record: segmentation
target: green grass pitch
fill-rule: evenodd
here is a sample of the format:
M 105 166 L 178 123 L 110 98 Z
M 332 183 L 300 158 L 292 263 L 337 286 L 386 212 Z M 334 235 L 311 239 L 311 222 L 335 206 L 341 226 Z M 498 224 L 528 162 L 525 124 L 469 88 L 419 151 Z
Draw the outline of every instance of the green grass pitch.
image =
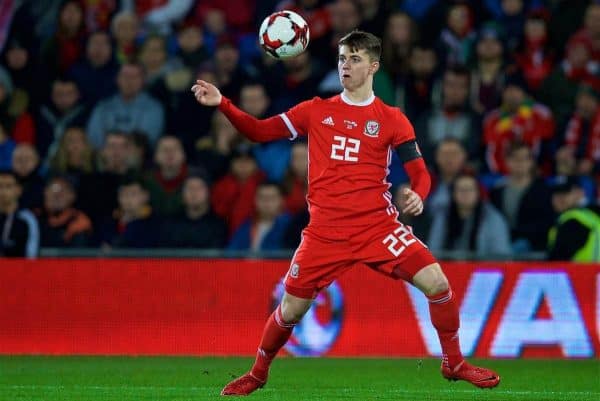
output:
M 573 401 L 600 400 L 600 360 L 499 360 L 475 361 L 497 370 L 502 378 L 501 386 L 492 390 L 482 390 L 462 382 L 448 382 L 439 375 L 439 360 L 429 359 L 344 359 L 280 358 L 274 362 L 269 384 L 246 399 L 251 400 L 365 400 L 500 400 Z M 115 357 L 55 357 L 33 356 L 0 356 L 0 401 L 30 401 L 163 400 L 174 401 L 217 400 L 221 389 L 230 379 L 245 372 L 252 362 L 250 358 Z

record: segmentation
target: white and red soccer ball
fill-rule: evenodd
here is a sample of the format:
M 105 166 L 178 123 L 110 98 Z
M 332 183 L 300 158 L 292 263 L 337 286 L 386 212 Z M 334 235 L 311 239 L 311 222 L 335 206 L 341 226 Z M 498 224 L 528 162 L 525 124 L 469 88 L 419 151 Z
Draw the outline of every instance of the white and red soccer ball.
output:
M 275 58 L 288 58 L 296 56 L 304 51 L 308 46 L 310 34 L 308 25 L 304 19 L 296 13 L 288 10 L 283 10 L 272 14 L 265 18 L 260 27 L 259 32 L 260 45 L 267 54 Z

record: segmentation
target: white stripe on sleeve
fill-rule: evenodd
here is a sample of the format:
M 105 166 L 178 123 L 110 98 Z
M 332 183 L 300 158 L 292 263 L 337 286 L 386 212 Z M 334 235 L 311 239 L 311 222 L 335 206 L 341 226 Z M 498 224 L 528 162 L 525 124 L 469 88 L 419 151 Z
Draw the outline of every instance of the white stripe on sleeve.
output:
M 278 114 L 282 119 L 287 127 L 291 134 L 290 140 L 294 140 L 298 137 L 298 133 L 294 126 L 285 113 Z

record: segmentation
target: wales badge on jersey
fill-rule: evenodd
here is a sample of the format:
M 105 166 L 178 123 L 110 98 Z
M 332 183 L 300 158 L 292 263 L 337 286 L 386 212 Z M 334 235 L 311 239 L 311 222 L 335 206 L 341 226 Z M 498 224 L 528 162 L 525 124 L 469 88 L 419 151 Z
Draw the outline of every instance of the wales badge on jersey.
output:
M 379 132 L 380 127 L 378 122 L 374 120 L 368 120 L 365 125 L 364 134 L 371 137 L 377 137 Z

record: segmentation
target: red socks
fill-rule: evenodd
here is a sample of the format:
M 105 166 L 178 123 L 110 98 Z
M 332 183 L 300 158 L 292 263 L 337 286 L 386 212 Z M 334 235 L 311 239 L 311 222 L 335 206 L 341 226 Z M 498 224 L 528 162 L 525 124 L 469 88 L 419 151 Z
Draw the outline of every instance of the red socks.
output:
M 280 306 L 278 306 L 268 319 L 265 325 L 261 341 L 257 353 L 255 362 L 251 370 L 251 374 L 256 378 L 264 382 L 267 378 L 270 364 L 275 357 L 277 353 L 285 344 L 291 335 L 293 329 L 297 322 L 286 323 L 283 319 L 281 312 Z
M 452 369 L 464 360 L 460 350 L 458 333 L 459 325 L 459 312 L 455 297 L 451 289 L 449 289 L 441 293 L 432 296 L 428 296 L 431 321 L 438 333 L 443 355 L 443 363 Z
M 449 289 L 441 293 L 428 297 L 431 320 L 438 333 L 442 349 L 444 363 L 452 369 L 464 360 L 460 349 L 458 333 L 459 323 L 459 311 L 452 291 Z M 289 338 L 297 322 L 285 322 L 282 316 L 280 306 L 278 306 L 268 319 L 266 323 L 258 350 L 255 362 L 251 370 L 251 374 L 260 381 L 266 381 L 270 365 L 278 352 L 285 344 Z

